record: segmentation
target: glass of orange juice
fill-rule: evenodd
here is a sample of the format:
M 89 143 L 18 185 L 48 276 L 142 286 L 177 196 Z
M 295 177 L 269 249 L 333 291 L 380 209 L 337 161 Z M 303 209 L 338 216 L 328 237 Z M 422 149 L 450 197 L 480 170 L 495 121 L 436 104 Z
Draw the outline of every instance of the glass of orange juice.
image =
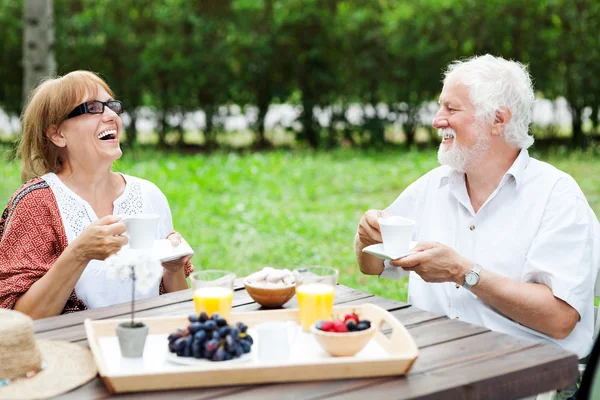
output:
M 327 319 L 331 318 L 335 289 L 339 273 L 337 269 L 326 267 L 305 267 L 293 270 L 296 281 L 296 291 L 299 308 L 300 323 L 305 331 L 308 331 L 311 325 L 322 319 Z
M 216 312 L 226 320 L 230 320 L 231 313 L 234 283 L 236 276 L 233 272 L 221 270 L 203 270 L 190 275 L 193 291 L 193 298 L 195 305 L 196 312 L 199 314 L 203 311 L 207 313 L 209 317 Z

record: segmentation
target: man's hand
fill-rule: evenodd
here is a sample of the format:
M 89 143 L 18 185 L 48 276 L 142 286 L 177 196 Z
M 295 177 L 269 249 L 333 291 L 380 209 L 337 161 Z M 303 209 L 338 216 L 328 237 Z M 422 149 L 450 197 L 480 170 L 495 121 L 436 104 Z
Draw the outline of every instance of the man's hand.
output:
M 449 247 L 437 242 L 419 242 L 412 251 L 419 253 L 400 259 L 391 261 L 390 265 L 394 266 L 401 267 L 406 271 L 415 271 L 424 281 L 433 283 L 448 282 L 454 282 L 462 286 L 464 283 L 464 276 L 475 264 L 470 261 Z
M 360 242 L 362 243 L 364 247 L 374 244 L 382 242 L 382 238 L 379 224 L 378 219 L 382 217 L 387 217 L 387 214 L 380 210 L 369 210 L 364 214 L 359 223 L 358 230 L 358 234 Z

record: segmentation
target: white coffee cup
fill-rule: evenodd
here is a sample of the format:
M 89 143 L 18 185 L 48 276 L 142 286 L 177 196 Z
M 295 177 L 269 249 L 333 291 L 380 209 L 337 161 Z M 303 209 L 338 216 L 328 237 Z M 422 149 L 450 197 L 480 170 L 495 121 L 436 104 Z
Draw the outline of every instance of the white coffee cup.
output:
M 300 327 L 296 322 L 289 321 L 287 322 L 266 322 L 256 326 L 256 330 L 258 334 L 257 342 L 258 340 L 257 352 L 260 362 L 279 362 L 287 360 L 290 355 L 292 346 L 295 340 Z
M 386 218 L 379 218 L 378 220 L 382 237 L 384 250 L 387 254 L 400 255 L 409 251 L 410 244 L 416 225 L 416 221 L 399 216 L 393 216 Z
M 126 226 L 127 230 L 125 235 L 129 238 L 129 247 L 132 249 L 151 249 L 153 246 L 156 238 L 158 227 L 159 215 L 155 214 L 138 214 L 136 215 L 125 216 L 120 219 Z

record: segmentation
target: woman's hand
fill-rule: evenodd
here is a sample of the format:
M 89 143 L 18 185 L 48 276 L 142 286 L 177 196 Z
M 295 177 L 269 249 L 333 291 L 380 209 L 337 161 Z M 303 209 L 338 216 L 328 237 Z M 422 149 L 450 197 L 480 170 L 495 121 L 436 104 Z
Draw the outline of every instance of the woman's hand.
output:
M 164 268 L 166 273 L 174 274 L 183 270 L 185 266 L 189 261 L 193 257 L 190 255 L 174 260 L 162 263 L 163 268 Z M 181 243 L 183 239 L 180 233 L 174 232 L 167 237 L 167 238 L 171 243 L 172 246 L 175 247 Z
M 126 232 L 126 225 L 120 221 L 120 216 L 108 215 L 90 224 L 71 244 L 76 259 L 86 263 L 92 260 L 104 260 L 121 249 L 121 247 L 128 243 L 128 238 L 121 235 Z
M 163 281 L 166 292 L 172 292 L 187 289 L 188 287 L 185 272 L 185 267 L 191 258 L 193 256 L 189 255 L 173 261 L 162 263 L 163 269 Z M 179 233 L 175 232 L 166 237 L 174 247 L 179 245 L 183 239 Z

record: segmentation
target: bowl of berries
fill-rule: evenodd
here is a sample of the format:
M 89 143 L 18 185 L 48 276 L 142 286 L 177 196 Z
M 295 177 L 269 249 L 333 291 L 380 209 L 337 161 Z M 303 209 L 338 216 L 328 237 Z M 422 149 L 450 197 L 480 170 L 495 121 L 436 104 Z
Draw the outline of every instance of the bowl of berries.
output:
M 295 279 L 291 271 L 286 269 L 280 270 L 274 269 L 270 267 L 266 267 L 261 270 L 247 277 L 244 281 L 246 290 L 252 299 L 265 308 L 275 308 L 280 307 L 291 299 L 295 293 Z
M 365 319 L 361 320 L 355 312 L 344 315 L 343 319 L 321 320 L 311 326 L 310 330 L 321 347 L 330 355 L 336 357 L 346 357 L 355 355 L 362 350 L 373 336 L 377 330 L 376 326 L 372 326 L 370 321 Z

